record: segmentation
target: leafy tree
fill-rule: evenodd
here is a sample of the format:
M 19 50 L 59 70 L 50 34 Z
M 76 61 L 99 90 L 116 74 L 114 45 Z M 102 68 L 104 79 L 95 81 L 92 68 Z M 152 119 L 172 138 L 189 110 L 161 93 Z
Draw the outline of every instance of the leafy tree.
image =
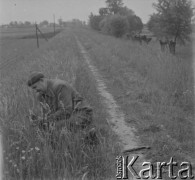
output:
M 49 24 L 50 23 L 46 20 L 43 21 L 39 23 L 41 24 L 38 25 L 43 26 L 48 26 Z
M 117 14 L 118 13 L 120 8 L 123 7 L 123 3 L 122 0 L 106 0 L 107 7 L 108 7 L 110 12 L 114 14 Z
M 15 24 L 12 20 L 9 24 L 10 27 L 14 26 Z
M 141 18 L 135 15 L 131 16 L 133 15 L 129 15 L 128 17 L 127 15 L 127 19 L 129 24 L 129 31 L 130 33 L 135 32 L 139 32 L 137 33 L 141 32 L 142 28 L 143 30 L 143 24 Z
M 19 21 L 17 25 L 19 27 L 23 27 L 24 25 L 22 21 Z
M 175 46 L 177 42 L 183 43 L 184 44 L 186 40 L 189 40 L 189 36 L 192 31 L 191 24 L 191 19 L 193 15 L 193 11 L 192 4 L 191 0 L 158 0 L 158 2 L 153 4 L 154 7 L 157 11 L 157 13 L 152 15 L 148 23 L 148 26 L 151 31 L 158 36 L 162 36 L 162 35 L 172 39 L 173 42 L 175 42 L 174 49 L 175 51 Z
M 25 21 L 24 24 L 26 26 L 31 26 L 31 22 L 27 21 Z
M 110 24 L 111 34 L 115 36 L 116 37 L 120 37 L 124 35 L 128 30 L 129 26 L 127 19 L 125 16 L 117 15 L 113 15 L 112 17 L 111 15 Z
M 99 11 L 100 16 L 106 16 L 110 14 L 109 9 L 107 8 L 100 8 Z
M 63 25 L 63 21 L 61 17 L 58 19 L 58 22 L 61 27 Z
M 89 17 L 89 23 L 92 29 L 93 27 L 94 30 L 98 30 L 99 32 L 100 28 L 99 25 L 100 21 L 105 17 L 103 16 L 97 15 L 93 15 L 93 13 L 91 13 Z
M 101 32 L 108 34 L 111 34 L 111 31 L 109 22 L 110 16 L 106 16 L 105 18 L 101 20 L 99 24 L 99 29 L 100 27 Z
M 148 29 L 156 35 L 154 36 L 161 37 L 166 36 L 162 30 L 160 26 L 160 15 L 155 13 L 151 15 L 149 20 L 147 24 Z
M 141 18 L 139 18 L 139 17 L 135 15 L 134 11 L 130 9 L 125 6 L 126 7 L 120 7 L 118 13 L 119 14 L 123 16 L 126 16 L 129 24 L 129 30 L 128 30 L 131 34 L 134 30 L 134 32 L 140 32 L 143 28 L 143 24 Z
M 130 9 L 125 6 L 126 7 L 121 7 L 118 9 L 118 13 L 121 15 L 126 16 L 131 16 L 135 15 L 134 11 Z
M 99 15 L 93 15 L 92 12 L 89 18 L 89 23 L 92 28 L 96 30 L 100 30 L 105 33 L 113 35 L 117 37 L 120 37 L 125 33 L 134 31 L 139 32 L 141 31 L 143 27 L 143 23 L 139 17 L 135 15 L 134 11 L 124 6 L 122 0 L 106 0 L 107 7 L 105 8 L 100 8 L 99 11 Z
M 72 19 L 72 25 L 77 26 L 82 26 L 83 24 L 81 20 L 77 19 Z

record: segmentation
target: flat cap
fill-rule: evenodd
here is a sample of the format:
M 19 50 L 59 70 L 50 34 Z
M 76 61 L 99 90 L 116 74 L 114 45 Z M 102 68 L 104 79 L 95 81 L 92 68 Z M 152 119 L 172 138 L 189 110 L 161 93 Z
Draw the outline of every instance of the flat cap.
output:
M 32 86 L 33 84 L 37 82 L 42 78 L 44 78 L 44 77 L 43 73 L 39 72 L 35 72 L 31 74 L 27 83 L 28 86 Z

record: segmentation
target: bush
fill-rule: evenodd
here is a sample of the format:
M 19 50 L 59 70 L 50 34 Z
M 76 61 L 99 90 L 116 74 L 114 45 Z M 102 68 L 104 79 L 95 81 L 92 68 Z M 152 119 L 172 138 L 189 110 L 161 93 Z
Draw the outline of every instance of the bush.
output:
M 120 37 L 125 34 L 128 30 L 129 26 L 127 19 L 125 16 L 115 15 L 110 18 L 110 22 L 111 34 L 115 36 L 116 37 Z
M 108 16 L 106 17 L 102 20 L 101 20 L 99 24 L 99 29 L 100 27 L 101 32 L 108 34 L 111 34 L 111 31 L 109 17 L 111 16 Z
M 128 31 L 129 25 L 129 24 L 126 17 L 125 16 L 117 15 L 114 15 L 107 17 L 103 19 L 100 23 L 99 28 L 100 26 L 101 31 L 112 35 L 116 37 L 121 37 Z
M 143 28 L 143 24 L 141 20 L 138 16 L 134 15 L 132 16 L 133 15 L 129 15 L 128 17 L 127 15 L 127 19 L 129 24 L 129 32 L 141 32 L 141 31 Z
M 102 17 L 104 16 L 96 15 L 91 14 L 89 17 L 89 23 L 92 29 L 100 31 L 98 30 L 100 30 L 99 25 L 100 21 L 104 18 Z

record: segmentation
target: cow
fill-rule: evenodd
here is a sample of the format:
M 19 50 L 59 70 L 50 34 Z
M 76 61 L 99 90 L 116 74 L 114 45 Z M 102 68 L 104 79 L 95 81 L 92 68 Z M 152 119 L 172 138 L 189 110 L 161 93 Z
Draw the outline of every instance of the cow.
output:
M 124 35 L 127 37 L 125 38 L 129 40 L 129 38 L 130 40 L 132 36 L 128 33 Z
M 161 51 L 164 52 L 166 52 L 164 51 L 168 48 L 169 42 L 168 40 L 161 40 L 160 38 L 159 42 L 161 47 Z
M 132 40 L 137 41 L 141 44 L 142 44 L 142 40 L 143 41 L 148 44 L 152 39 L 151 37 L 147 37 L 146 35 L 134 35 L 132 38 Z
M 148 36 L 145 35 L 141 36 L 141 38 L 146 44 L 150 44 L 148 43 L 153 39 L 150 37 L 146 37 Z
M 175 54 L 175 50 L 176 42 L 172 40 L 170 40 L 169 43 L 169 47 L 170 53 Z
M 140 43 L 141 44 L 142 44 L 142 40 L 141 36 L 136 34 L 136 36 L 135 34 L 132 38 L 133 41 L 136 41 Z

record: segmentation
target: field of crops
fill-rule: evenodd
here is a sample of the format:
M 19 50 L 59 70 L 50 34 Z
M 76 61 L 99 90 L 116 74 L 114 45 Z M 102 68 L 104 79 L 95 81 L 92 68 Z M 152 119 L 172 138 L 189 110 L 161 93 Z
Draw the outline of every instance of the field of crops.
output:
M 194 148 L 194 133 L 193 112 L 194 108 L 193 83 L 193 60 L 192 43 L 188 43 L 186 46 L 178 46 L 176 56 L 167 53 L 161 53 L 158 41 L 153 41 L 148 45 L 145 44 L 141 45 L 137 43 L 104 35 L 86 28 L 74 28 L 72 29 L 68 27 L 47 42 L 43 38 L 40 42 L 40 48 L 36 48 L 36 39 L 15 39 L 8 36 L 1 39 L 1 97 L 0 109 L 1 127 L 3 127 L 4 173 L 5 178 L 10 179 L 82 179 L 85 175 L 85 179 L 95 179 L 99 180 L 112 179 L 116 179 L 115 158 L 120 153 L 120 149 L 118 139 L 113 132 L 107 121 L 107 112 L 103 105 L 96 85 L 95 80 L 84 61 L 75 38 L 77 37 L 89 54 L 92 61 L 99 71 L 105 80 L 109 91 L 114 97 L 116 101 L 125 115 L 125 119 L 128 125 L 136 129 L 137 140 L 140 145 L 150 146 L 151 150 L 144 152 L 146 159 L 155 162 L 159 162 L 169 161 L 172 156 L 176 162 L 187 161 L 192 161 L 192 156 Z M 54 152 L 45 139 L 46 135 L 37 133 L 30 125 L 29 116 L 30 111 L 40 112 L 38 103 L 34 98 L 33 92 L 27 87 L 26 82 L 30 73 L 34 71 L 40 71 L 50 78 L 59 78 L 65 80 L 75 87 L 90 104 L 94 110 L 94 124 L 97 128 L 98 136 L 100 139 L 100 144 L 95 148 L 83 145 L 81 139 L 82 133 L 72 133 L 65 131 L 61 132 L 61 138 L 57 143 L 62 144 L 61 148 Z M 10 63 L 8 63 L 11 58 L 16 58 Z
M 2 28 L 1 26 L 0 31 L 0 38 L 2 39 L 7 38 L 11 39 L 16 38 L 14 39 L 26 38 L 24 37 L 28 38 L 26 37 L 31 36 L 33 35 L 36 39 L 36 27 L 34 26 L 30 27 L 14 27 Z M 52 27 L 41 27 L 40 30 L 41 30 L 43 34 L 49 33 L 53 33 L 54 32 L 54 28 Z M 56 32 L 60 31 L 61 29 L 60 27 L 56 27 Z M 41 37 L 40 34 L 39 37 Z
M 4 29 L 6 28 L 1 28 L 0 33 L 0 68 L 1 70 L 6 69 L 5 67 L 9 66 L 10 68 L 15 61 L 19 61 L 24 58 L 24 56 L 29 54 L 33 52 L 34 50 L 38 49 L 37 45 L 36 32 L 34 27 L 30 27 L 32 28 L 10 28 Z M 42 28 L 41 30 L 44 35 L 44 37 L 48 39 L 48 40 L 57 34 L 61 31 L 59 28 L 56 30 L 56 34 L 53 33 L 53 28 L 48 27 L 50 28 Z M 39 41 L 39 45 L 40 47 L 44 45 L 47 41 L 42 37 L 40 33 L 38 33 Z

